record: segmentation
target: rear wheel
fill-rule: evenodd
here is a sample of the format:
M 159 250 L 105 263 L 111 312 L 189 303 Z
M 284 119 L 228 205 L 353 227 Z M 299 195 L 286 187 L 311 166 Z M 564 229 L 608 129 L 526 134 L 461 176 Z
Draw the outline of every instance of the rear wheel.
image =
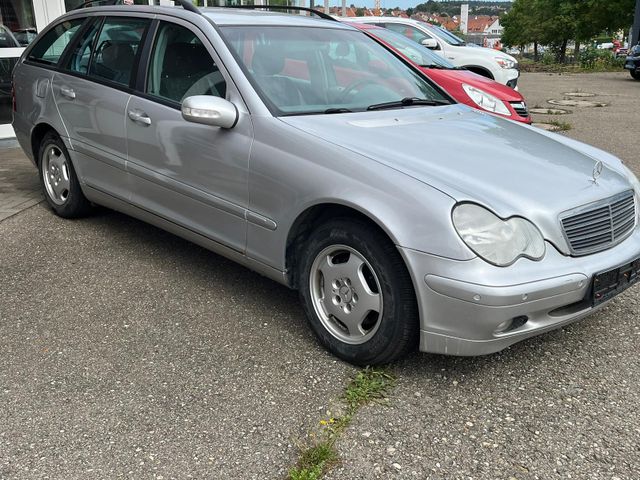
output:
M 401 357 L 417 347 L 419 337 L 418 314 L 414 290 L 408 271 L 395 245 L 375 227 L 358 220 L 335 220 L 312 233 L 301 253 L 300 294 L 310 325 L 322 344 L 338 357 L 357 365 L 370 365 L 388 363 Z
M 90 211 L 91 205 L 82 192 L 67 150 L 60 138 L 53 133 L 47 133 L 41 144 L 39 154 L 39 163 L 40 177 L 44 195 L 48 203 L 57 215 L 67 218 L 73 218 L 85 215 Z
M 636 70 L 630 70 L 630 73 L 632 77 L 636 80 L 640 80 L 640 71 Z

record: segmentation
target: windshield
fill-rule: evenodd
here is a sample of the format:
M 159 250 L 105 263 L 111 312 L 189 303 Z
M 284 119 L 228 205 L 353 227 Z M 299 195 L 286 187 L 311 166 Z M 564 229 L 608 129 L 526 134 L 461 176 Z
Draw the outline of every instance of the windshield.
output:
M 359 31 L 333 28 L 285 27 L 273 26 L 222 26 L 223 34 L 237 60 L 254 87 L 274 116 L 363 111 L 378 104 L 398 102 L 393 108 L 404 108 L 420 103 L 406 99 L 433 101 L 435 103 L 450 103 L 448 99 L 429 81 L 386 49 Z
M 427 48 L 411 40 L 399 33 L 383 28 L 367 30 L 367 32 L 384 41 L 413 61 L 423 67 L 437 66 L 445 68 L 455 68 L 455 66 L 440 56 L 432 52 Z
M 430 25 L 428 25 L 428 28 L 436 31 L 435 33 L 443 40 L 449 44 L 455 46 L 465 46 L 465 41 L 461 39 L 447 30 L 441 27 Z

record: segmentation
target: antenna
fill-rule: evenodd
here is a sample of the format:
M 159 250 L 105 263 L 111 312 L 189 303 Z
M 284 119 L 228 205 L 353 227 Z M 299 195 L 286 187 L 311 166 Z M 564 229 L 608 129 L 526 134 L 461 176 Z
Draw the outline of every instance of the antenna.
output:
M 186 0 L 174 0 L 174 4 L 178 4 L 181 6 L 186 10 L 202 15 L 202 14 L 199 9 L 195 6 L 190 1 Z

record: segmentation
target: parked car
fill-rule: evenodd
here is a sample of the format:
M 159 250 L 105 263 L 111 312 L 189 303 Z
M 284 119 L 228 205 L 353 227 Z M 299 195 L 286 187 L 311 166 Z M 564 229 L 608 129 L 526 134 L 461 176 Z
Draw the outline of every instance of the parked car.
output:
M 487 48 L 467 45 L 465 41 L 443 28 L 419 21 L 410 19 L 391 17 L 358 17 L 348 19 L 354 22 L 360 22 L 384 27 L 405 35 L 410 39 L 425 46 L 457 66 L 464 67 L 473 72 L 506 85 L 512 88 L 516 88 L 519 75 L 519 66 L 517 60 L 510 55 Z
M 0 48 L 15 48 L 20 47 L 20 43 L 16 39 L 11 30 L 4 25 L 0 24 Z
M 625 62 L 624 68 L 628 70 L 633 78 L 640 81 L 640 43 L 630 50 Z
M 372 38 L 399 53 L 418 65 L 425 74 L 449 93 L 457 101 L 478 109 L 488 111 L 507 118 L 529 124 L 532 123 L 525 100 L 520 93 L 506 86 L 467 70 L 456 67 L 452 64 L 423 46 L 394 31 L 372 25 L 360 23 L 351 23 L 357 28 L 363 31 Z
M 614 48 L 614 43 L 610 42 L 605 42 L 596 45 L 596 49 L 601 50 L 613 50 Z
M 13 32 L 14 36 L 21 46 L 26 46 L 32 42 L 37 36 L 37 32 L 35 28 L 25 28 L 21 29 L 15 30 Z
M 322 344 L 342 359 L 362 365 L 390 362 L 415 349 L 453 355 L 483 355 L 589 315 L 640 278 L 640 235 L 637 204 L 640 193 L 639 181 L 617 158 L 588 145 L 455 103 L 448 94 L 408 62 L 348 25 L 303 16 L 227 9 L 198 9 L 184 0 L 184 8 L 140 6 L 87 8 L 70 12 L 48 26 L 26 50 L 14 71 L 14 130 L 23 150 L 39 169 L 46 201 L 57 215 L 68 218 L 86 215 L 94 203 L 119 210 L 204 246 L 298 291 L 310 325 Z

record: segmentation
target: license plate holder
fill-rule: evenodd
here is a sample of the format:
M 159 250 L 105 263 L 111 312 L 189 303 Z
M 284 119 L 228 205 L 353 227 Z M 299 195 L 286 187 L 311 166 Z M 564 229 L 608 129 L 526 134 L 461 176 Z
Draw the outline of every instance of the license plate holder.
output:
M 592 306 L 596 306 L 616 296 L 639 281 L 640 281 L 640 258 L 618 267 L 596 274 L 593 279 L 592 286 Z

